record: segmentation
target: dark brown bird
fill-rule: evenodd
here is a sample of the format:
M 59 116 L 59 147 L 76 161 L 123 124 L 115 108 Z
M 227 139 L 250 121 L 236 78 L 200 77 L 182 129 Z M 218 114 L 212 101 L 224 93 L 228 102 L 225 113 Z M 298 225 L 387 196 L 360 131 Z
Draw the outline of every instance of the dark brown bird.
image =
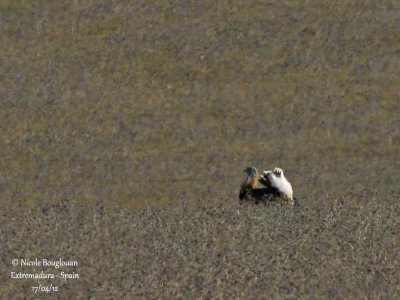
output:
M 262 196 L 266 189 L 264 188 L 259 188 L 259 178 L 257 169 L 254 167 L 248 167 L 242 172 L 246 172 L 246 178 L 244 182 L 242 183 L 239 195 L 240 203 L 245 202 L 253 202 L 258 203 L 262 200 Z

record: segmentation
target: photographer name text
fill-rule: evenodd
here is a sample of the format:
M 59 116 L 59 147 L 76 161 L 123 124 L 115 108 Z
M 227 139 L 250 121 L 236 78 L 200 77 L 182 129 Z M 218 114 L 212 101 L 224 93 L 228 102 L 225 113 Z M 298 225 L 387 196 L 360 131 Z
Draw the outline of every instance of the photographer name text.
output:
M 20 258 L 22 259 L 13 259 L 12 262 L 13 266 L 18 266 L 18 265 L 22 266 L 35 267 L 53 267 L 57 269 L 61 267 L 73 267 L 78 266 L 78 262 L 73 260 L 64 260 L 60 258 L 57 260 L 49 260 L 44 258 L 40 259 L 36 258 L 32 259 L 24 259 Z

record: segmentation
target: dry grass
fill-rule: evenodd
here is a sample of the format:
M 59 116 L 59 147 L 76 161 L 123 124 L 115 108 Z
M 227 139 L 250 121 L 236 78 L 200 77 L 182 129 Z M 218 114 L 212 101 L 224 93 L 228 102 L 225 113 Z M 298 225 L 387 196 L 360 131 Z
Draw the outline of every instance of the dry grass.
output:
M 33 203 L 44 200 L 77 199 L 84 201 L 103 200 L 137 205 L 146 202 L 167 202 L 180 197 L 186 190 L 185 198 L 233 196 L 242 178 L 241 170 L 248 164 L 268 168 L 278 165 L 286 170 L 300 195 L 310 196 L 309 185 L 314 184 L 313 194 L 330 193 L 353 186 L 361 189 L 372 182 L 383 180 L 392 185 L 399 178 L 398 157 L 400 138 L 398 91 L 400 65 L 397 4 L 389 0 L 381 5 L 356 1 L 341 1 L 330 4 L 313 1 L 255 3 L 203 2 L 118 2 L 100 1 L 65 3 L 26 0 L 1 2 L 1 86 L 0 134 L 1 198 L 10 201 L 18 199 Z
M 25 267 L 10 267 L 10 261 L 16 257 L 43 257 L 51 259 L 63 258 L 78 261 L 80 266 L 72 268 L 65 267 L 61 270 L 80 274 L 80 279 L 71 279 L 64 283 L 57 279 L 48 282 L 60 286 L 60 292 L 52 295 L 61 298 L 89 298 L 93 296 L 102 299 L 120 298 L 139 299 L 193 299 L 197 298 L 284 299 L 397 299 L 400 295 L 399 269 L 400 265 L 400 254 L 398 247 L 400 225 L 398 216 L 400 212 L 399 193 L 385 197 L 377 190 L 373 193 L 348 193 L 339 198 L 333 197 L 323 197 L 320 204 L 307 202 L 297 208 L 276 205 L 267 207 L 226 203 L 213 204 L 202 201 L 189 206 L 186 202 L 160 208 L 155 206 L 137 210 L 100 205 L 84 206 L 69 202 L 27 209 L 17 205 L 0 213 L 3 224 L 0 230 L 0 240 L 2 247 L 0 266 L 3 271 L 0 280 L 8 284 L 0 286 L 0 293 L 6 298 L 33 296 L 29 288 L 38 281 L 9 279 L 9 271 L 26 271 L 32 269 Z M 51 273 L 53 268 L 43 269 Z
M 0 195 L 3 238 L 7 243 L 6 259 L 16 254 L 31 256 L 42 253 L 77 256 L 87 277 L 68 286 L 66 291 L 76 284 L 84 295 L 128 294 L 141 293 L 143 297 L 185 295 L 242 298 L 253 291 L 255 295 L 319 297 L 398 297 L 395 269 L 377 269 L 380 264 L 398 266 L 394 237 L 398 238 L 397 209 L 400 175 L 400 118 L 399 91 L 400 81 L 399 4 L 395 1 L 239 1 L 64 1 L 2 0 L 0 6 Z M 262 168 L 283 167 L 303 205 L 299 210 L 254 207 L 236 208 L 238 188 L 243 176 L 241 172 L 248 164 Z M 119 213 L 103 214 L 103 224 L 91 223 L 97 202 L 129 208 L 155 207 L 137 212 L 126 210 L 118 226 Z M 103 263 L 112 270 L 104 270 L 87 261 L 87 236 L 92 232 L 98 239 L 97 251 L 109 259 Z M 192 244 L 174 222 L 179 219 L 201 243 L 220 239 L 221 261 L 209 254 L 216 246 Z M 72 213 L 56 207 L 65 201 L 73 201 L 89 207 L 76 210 L 81 221 L 70 224 Z M 329 209 L 341 203 L 341 223 L 332 229 L 320 220 L 333 214 Z M 43 244 L 33 245 L 30 237 L 25 248 L 20 245 L 23 237 L 38 236 L 44 230 Z M 8 279 L 1 288 L 4 293 L 25 292 Z M 44 238 L 58 228 L 59 243 L 47 245 Z M 45 219 L 35 209 L 52 204 L 57 205 Z M 67 233 L 61 224 L 76 227 L 76 239 Z M 168 253 L 143 247 L 152 247 L 155 238 Z M 182 202 L 206 202 L 198 211 L 189 204 L 178 205 Z M 371 227 L 378 236 L 368 237 L 365 246 L 361 234 L 370 234 Z M 28 210 L 22 213 L 11 207 L 15 202 Z M 36 224 L 47 224 L 47 229 L 29 226 L 27 219 Z M 148 269 L 142 251 L 153 257 Z M 124 280 L 107 281 L 121 275 L 126 270 Z M 182 250 L 174 250 L 182 238 Z M 173 239 L 168 230 L 178 230 Z M 8 271 L 10 262 L 2 260 Z M 245 244 L 234 243 L 242 238 Z M 121 249 L 112 242 L 121 242 Z M 164 291 L 158 284 L 167 284 Z M 379 215 L 387 217 L 378 222 Z M 255 263 L 264 258 L 264 264 Z

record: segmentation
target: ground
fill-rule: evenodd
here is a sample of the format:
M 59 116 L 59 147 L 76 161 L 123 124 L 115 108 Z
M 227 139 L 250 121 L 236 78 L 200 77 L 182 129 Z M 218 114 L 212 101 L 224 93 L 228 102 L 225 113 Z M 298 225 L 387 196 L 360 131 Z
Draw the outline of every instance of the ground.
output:
M 14 257 L 60 256 L 80 260 L 76 270 L 83 278 L 69 281 L 56 296 L 109 298 L 126 295 L 147 298 L 205 297 L 222 298 L 270 297 L 277 298 L 399 298 L 399 241 L 400 121 L 399 89 L 400 83 L 399 4 L 394 1 L 236 1 L 55 1 L 0 1 L 0 208 L 1 255 L 2 283 L 0 292 L 6 296 L 35 297 L 29 289 L 33 281 L 10 279 L 11 261 Z M 239 206 L 238 195 L 244 168 L 251 165 L 262 169 L 283 168 L 302 204 L 296 208 Z

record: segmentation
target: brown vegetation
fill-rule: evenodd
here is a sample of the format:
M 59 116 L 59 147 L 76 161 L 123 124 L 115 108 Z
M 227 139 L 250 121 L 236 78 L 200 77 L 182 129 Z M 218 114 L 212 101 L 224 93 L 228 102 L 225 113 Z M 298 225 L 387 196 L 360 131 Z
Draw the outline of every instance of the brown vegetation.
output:
M 60 294 L 74 298 L 132 296 L 147 298 L 205 297 L 240 298 L 252 297 L 295 298 L 399 298 L 399 241 L 400 123 L 399 88 L 400 84 L 399 3 L 395 1 L 136 1 L 66 1 L 0 0 L 0 240 L 1 294 L 7 298 L 32 296 L 28 282 L 9 279 L 10 259 L 17 257 L 75 257 L 81 264 L 77 270 L 83 278 L 67 283 Z M 301 201 L 301 207 L 259 206 L 238 206 L 238 194 L 244 168 L 251 164 L 267 169 L 282 167 Z
M 202 200 L 191 205 L 184 202 L 162 207 L 151 206 L 138 210 L 100 205 L 85 206 L 67 202 L 28 209 L 16 205 L 0 212 L 2 223 L 0 230 L 0 241 L 2 250 L 0 263 L 2 284 L 0 291 L 5 298 L 35 296 L 29 289 L 38 281 L 9 279 L 10 271 L 29 271 L 29 267 L 11 267 L 11 260 L 17 257 L 62 259 L 78 260 L 79 266 L 72 268 L 65 267 L 61 269 L 45 268 L 46 272 L 74 272 L 80 274 L 80 279 L 71 279 L 64 283 L 59 280 L 41 280 L 42 284 L 50 283 L 60 286 L 60 292 L 52 294 L 56 298 L 87 298 L 91 296 L 102 299 L 126 297 L 130 299 L 144 298 L 149 299 L 239 298 L 244 299 L 310 298 L 355 299 L 395 299 L 400 297 L 400 256 L 399 245 L 400 215 L 399 193 L 384 196 L 378 190 L 374 193 L 347 193 L 339 197 L 322 197 L 320 203 L 306 201 L 300 206 L 291 207 L 279 205 L 240 205 L 232 201 L 215 203 Z

